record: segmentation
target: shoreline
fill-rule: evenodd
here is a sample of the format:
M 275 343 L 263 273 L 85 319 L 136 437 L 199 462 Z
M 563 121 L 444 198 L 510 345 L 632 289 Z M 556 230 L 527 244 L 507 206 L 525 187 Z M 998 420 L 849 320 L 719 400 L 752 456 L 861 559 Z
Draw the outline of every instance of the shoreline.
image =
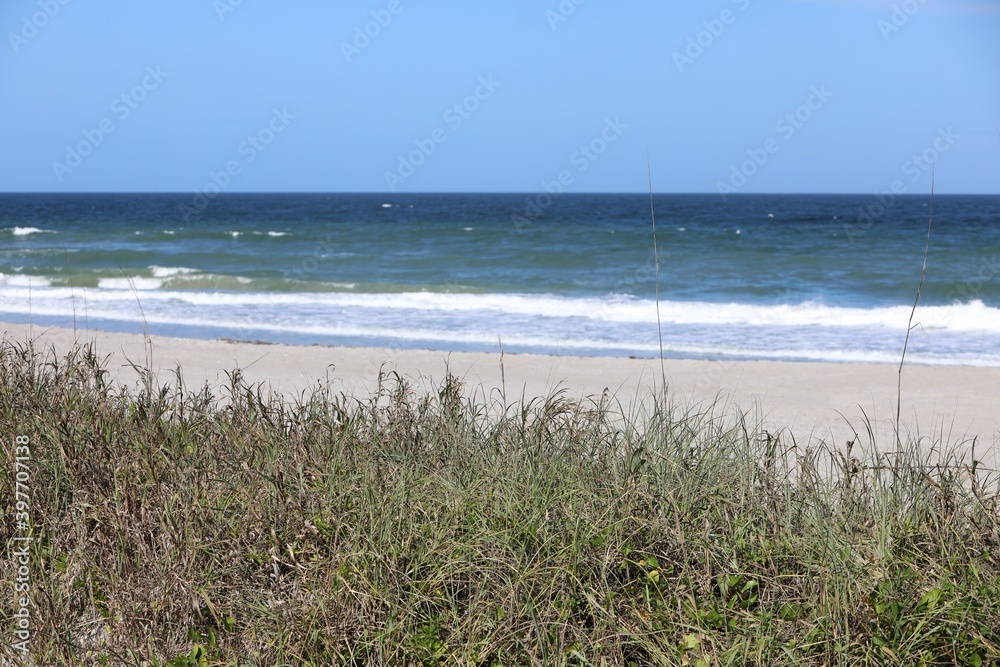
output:
M 174 384 L 178 367 L 188 391 L 208 385 L 215 390 L 229 382 L 225 372 L 240 369 L 246 381 L 292 398 L 325 384 L 334 393 L 357 397 L 368 395 L 375 388 L 380 370 L 399 373 L 417 389 L 437 387 L 449 370 L 467 387 L 490 398 L 506 396 L 507 402 L 546 396 L 561 390 L 570 398 L 600 397 L 607 389 L 626 411 L 661 386 L 659 358 L 587 357 L 504 353 L 495 353 L 288 345 L 255 341 L 211 340 L 151 336 L 153 374 L 158 384 Z M 857 431 L 863 435 L 866 416 L 876 423 L 880 443 L 892 441 L 899 365 L 882 364 L 666 359 L 664 363 L 670 397 L 682 407 L 719 407 L 759 414 L 768 428 L 791 433 L 799 444 L 818 438 L 841 445 Z M 1000 415 L 996 401 L 1000 394 L 1000 368 L 961 366 L 903 366 L 901 424 L 908 432 L 934 436 L 933 440 L 957 443 L 974 439 L 995 458 L 1000 442 Z M 30 338 L 45 351 L 53 347 L 63 357 L 73 345 L 93 342 L 114 383 L 137 387 L 140 378 L 130 364 L 146 367 L 147 350 L 143 334 L 0 323 L 5 340 L 25 342 Z M 995 462 L 976 454 L 985 464 Z

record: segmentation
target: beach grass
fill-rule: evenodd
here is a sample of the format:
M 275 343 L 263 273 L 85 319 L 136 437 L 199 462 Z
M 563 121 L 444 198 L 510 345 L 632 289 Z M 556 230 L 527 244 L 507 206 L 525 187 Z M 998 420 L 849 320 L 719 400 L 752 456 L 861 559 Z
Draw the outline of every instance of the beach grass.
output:
M 561 393 L 508 404 L 450 375 L 433 390 L 416 390 L 396 374 L 382 373 L 372 396 L 339 396 L 323 386 L 297 397 L 278 397 L 232 373 L 223 392 L 185 388 L 180 369 L 174 383 L 115 387 L 92 346 L 82 345 L 64 355 L 5 339 L 0 346 L 0 410 L 5 462 L 0 474 L 0 507 L 15 506 L 14 435 L 30 439 L 31 580 L 32 632 L 29 658 L 13 650 L 13 604 L 0 604 L 3 659 L 13 664 L 156 665 L 977 665 L 1000 664 L 1000 478 L 960 455 L 957 445 L 910 433 L 901 444 L 873 442 L 874 427 L 852 443 L 797 443 L 789 434 L 764 432 L 756 416 L 723 403 L 686 407 L 671 403 L 669 389 L 630 413 L 610 394 L 579 402 Z M 0 555 L 7 599 L 17 564 L 9 547 Z M 8 546 L 16 529 L 8 511 L 0 527 Z

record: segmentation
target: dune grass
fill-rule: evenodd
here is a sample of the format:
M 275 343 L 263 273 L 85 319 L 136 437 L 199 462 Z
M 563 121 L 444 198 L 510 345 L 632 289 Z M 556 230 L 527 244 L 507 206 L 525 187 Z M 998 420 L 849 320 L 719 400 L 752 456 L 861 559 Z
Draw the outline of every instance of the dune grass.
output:
M 910 438 L 897 465 L 887 466 L 875 443 L 863 437 L 851 447 L 800 443 L 762 430 L 754 417 L 713 405 L 684 409 L 659 396 L 646 414 L 628 414 L 608 395 L 581 402 L 560 394 L 508 405 L 448 377 L 432 392 L 416 392 L 397 376 L 384 373 L 373 396 L 353 398 L 318 389 L 289 402 L 244 382 L 237 371 L 221 395 L 147 383 L 131 390 L 112 386 L 94 349 L 83 345 L 65 356 L 5 340 L 0 347 L 0 423 L 4 437 L 0 506 L 14 506 L 13 436 L 30 437 L 33 631 L 29 660 L 13 650 L 10 573 L 17 569 L 9 547 L 0 555 L 7 599 L 0 606 L 1 652 L 12 665 L 771 665 L 1000 664 L 1000 479 L 960 459 L 947 444 Z M 9 511 L 0 525 L 4 544 L 10 545 L 14 529 Z

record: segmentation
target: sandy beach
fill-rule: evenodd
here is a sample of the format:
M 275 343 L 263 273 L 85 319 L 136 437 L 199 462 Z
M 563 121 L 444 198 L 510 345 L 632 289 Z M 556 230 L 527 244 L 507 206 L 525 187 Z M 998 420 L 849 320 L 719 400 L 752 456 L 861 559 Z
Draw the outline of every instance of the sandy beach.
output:
M 188 389 L 226 384 L 228 370 L 241 369 L 246 379 L 290 398 L 325 383 L 335 392 L 364 397 L 374 386 L 380 369 L 397 372 L 420 388 L 437 385 L 449 370 L 467 385 L 494 398 L 505 390 L 508 401 L 537 397 L 562 389 L 571 397 L 599 396 L 607 389 L 627 410 L 660 381 L 659 359 L 608 358 L 504 354 L 502 372 L 499 348 L 497 354 L 316 346 L 305 347 L 232 341 L 187 339 L 151 336 L 151 367 L 159 383 L 174 382 L 179 367 Z M 665 360 L 665 371 L 671 395 L 680 406 L 710 406 L 720 398 L 722 408 L 760 414 L 769 429 L 793 434 L 799 442 L 817 438 L 840 444 L 853 437 L 853 429 L 864 433 L 864 415 L 875 419 L 883 446 L 890 441 L 895 416 L 898 366 L 875 364 L 839 364 L 750 361 Z M 906 366 L 903 370 L 902 418 L 905 430 L 939 441 L 970 444 L 977 437 L 977 458 L 993 465 L 1000 436 L 1000 369 L 950 366 Z M 147 349 L 142 335 L 15 324 L 2 324 L 5 338 L 16 341 L 32 340 L 63 355 L 75 343 L 94 342 L 114 380 L 134 386 L 139 380 L 131 364 L 146 365 Z

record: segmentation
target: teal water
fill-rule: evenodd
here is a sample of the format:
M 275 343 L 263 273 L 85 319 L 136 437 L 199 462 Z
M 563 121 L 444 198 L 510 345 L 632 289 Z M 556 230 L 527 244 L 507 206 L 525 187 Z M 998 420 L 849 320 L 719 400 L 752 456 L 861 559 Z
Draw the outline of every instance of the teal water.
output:
M 496 351 L 499 336 L 506 350 L 561 354 L 654 356 L 659 350 L 655 309 L 656 275 L 648 195 L 227 195 L 197 203 L 188 195 L 7 195 L 0 195 L 0 319 L 116 330 L 139 331 L 143 314 L 152 333 L 197 337 L 230 337 L 304 344 L 336 344 Z M 921 270 L 930 209 L 928 197 L 822 196 L 770 196 L 659 195 L 655 197 L 664 351 L 674 357 L 788 359 L 836 361 L 898 361 Z M 934 200 L 934 221 L 926 278 L 908 358 L 913 362 L 1000 365 L 1000 197 L 938 197 Z

